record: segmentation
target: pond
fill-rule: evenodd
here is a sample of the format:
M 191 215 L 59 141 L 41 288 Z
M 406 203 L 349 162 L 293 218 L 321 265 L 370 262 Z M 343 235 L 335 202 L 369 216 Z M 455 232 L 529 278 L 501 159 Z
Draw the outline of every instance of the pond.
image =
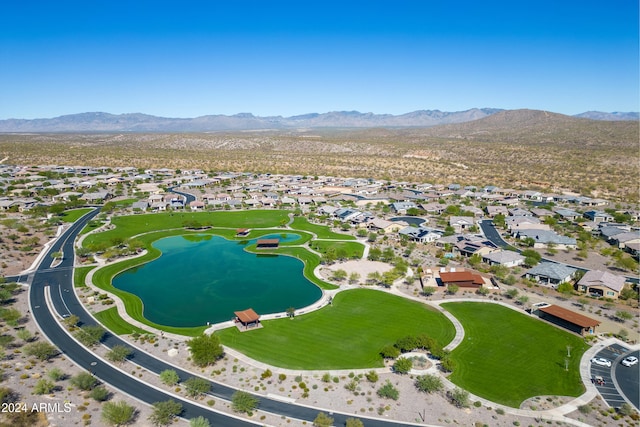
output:
M 250 253 L 243 250 L 246 245 L 255 243 L 255 239 L 243 242 L 231 241 L 218 236 L 204 235 L 165 237 L 152 244 L 163 253 L 160 257 L 148 263 L 121 273 L 113 279 L 113 286 L 139 296 L 143 302 L 145 318 L 159 324 L 178 327 L 193 327 L 230 320 L 234 317 L 234 311 L 252 308 L 259 314 L 283 312 L 289 307 L 302 308 L 319 300 L 323 292 L 303 276 L 303 262 L 293 257 Z M 285 235 L 275 234 L 260 238 L 279 238 L 281 242 L 298 240 L 300 236 L 289 233 Z

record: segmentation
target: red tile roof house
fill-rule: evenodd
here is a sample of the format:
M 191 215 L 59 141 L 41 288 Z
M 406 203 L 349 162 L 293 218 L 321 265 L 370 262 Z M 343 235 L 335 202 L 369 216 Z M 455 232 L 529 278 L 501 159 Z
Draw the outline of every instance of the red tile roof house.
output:
M 473 273 L 469 271 L 453 271 L 449 272 L 440 272 L 440 279 L 443 285 L 448 287 L 450 285 L 456 285 L 462 288 L 469 288 L 478 289 L 484 285 L 484 281 L 483 277 L 476 273 Z

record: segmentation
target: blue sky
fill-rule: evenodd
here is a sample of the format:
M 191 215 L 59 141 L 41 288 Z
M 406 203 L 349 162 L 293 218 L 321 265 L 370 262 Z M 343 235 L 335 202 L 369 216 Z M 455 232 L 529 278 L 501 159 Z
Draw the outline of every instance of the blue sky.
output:
M 259 1 L 226 2 L 210 1 L 28 1 L 3 3 L 0 31 L 0 119 L 49 117 L 91 111 L 102 111 L 116 114 L 138 112 L 168 117 L 194 117 L 209 114 L 291 115 L 342 110 L 398 114 L 423 109 L 458 111 L 478 107 L 542 109 L 567 114 L 593 111 L 639 111 L 638 0 L 593 1 L 426 1 L 277 2 Z

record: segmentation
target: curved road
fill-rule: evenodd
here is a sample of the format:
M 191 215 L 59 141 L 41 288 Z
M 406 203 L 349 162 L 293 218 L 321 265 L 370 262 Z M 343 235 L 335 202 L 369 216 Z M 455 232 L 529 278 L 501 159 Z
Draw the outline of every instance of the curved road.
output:
M 81 325 L 93 325 L 97 323 L 89 314 L 78 300 L 74 291 L 72 278 L 74 257 L 74 242 L 77 235 L 88 221 L 98 213 L 98 208 L 76 222 L 49 248 L 40 265 L 33 274 L 29 291 L 29 303 L 35 321 L 42 332 L 50 340 L 69 358 L 82 368 L 94 373 L 96 377 L 122 391 L 148 404 L 169 399 L 173 399 L 181 402 L 184 410 L 181 416 L 187 419 L 202 416 L 210 420 L 213 425 L 222 425 L 231 427 L 256 425 L 254 422 L 215 412 L 211 409 L 167 393 L 151 386 L 99 359 L 87 349 L 71 338 L 55 319 L 47 304 L 46 295 L 48 290 L 54 310 L 61 316 L 73 314 L 79 317 Z M 312 422 L 322 409 L 304 406 L 257 396 L 259 400 L 258 409 L 286 417 Z M 166 369 L 174 369 L 182 381 L 196 375 L 176 367 L 143 352 L 134 350 L 129 360 L 141 367 L 157 374 Z M 211 396 L 230 401 L 232 395 L 238 390 L 210 380 L 212 387 Z M 395 422 L 372 418 L 360 417 L 368 427 L 384 427 L 415 424 Z M 128 343 L 107 331 L 103 340 L 105 346 L 123 345 L 130 347 Z M 50 265 L 50 254 L 60 250 L 64 255 L 63 261 L 53 269 Z M 353 415 L 332 413 L 336 425 L 342 425 Z

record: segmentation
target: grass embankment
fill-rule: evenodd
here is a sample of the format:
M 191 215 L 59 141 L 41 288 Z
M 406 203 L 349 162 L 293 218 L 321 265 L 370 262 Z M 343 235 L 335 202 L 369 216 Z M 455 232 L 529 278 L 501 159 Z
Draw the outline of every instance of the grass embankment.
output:
M 119 314 L 116 307 L 112 307 L 93 314 L 99 322 L 109 329 L 109 330 L 118 335 L 123 335 L 137 333 L 145 335 L 150 334 L 150 332 L 133 325 L 125 321 Z
M 563 396 L 578 396 L 584 391 L 579 372 L 579 363 L 582 355 L 588 347 L 581 338 L 544 322 L 507 308 L 495 304 L 470 302 L 468 303 L 446 303 L 441 305 L 456 317 L 462 324 L 465 330 L 465 340 L 450 354 L 457 367 L 449 378 L 455 384 L 477 395 L 498 403 L 518 408 L 524 400 L 536 396 L 556 395 Z M 571 357 L 567 357 L 567 346 L 571 346 Z M 568 360 L 568 369 L 565 371 L 565 360 Z
M 329 250 L 333 251 L 333 255 L 339 258 L 360 259 L 362 258 L 364 251 L 364 245 L 359 242 L 338 242 L 327 240 L 315 240 L 310 245 L 311 248 L 325 255 Z
M 120 216 L 112 218 L 112 224 L 116 227 L 107 231 L 90 235 L 84 240 L 84 246 L 88 247 L 93 244 L 108 243 L 115 241 L 123 241 L 133 236 L 149 232 L 173 229 L 181 229 L 190 224 L 196 224 L 224 228 L 259 228 L 278 227 L 288 221 L 287 211 L 275 211 L 256 210 L 254 211 L 220 212 L 185 212 L 175 213 L 171 212 L 139 215 Z
M 290 227 L 294 229 L 308 231 L 315 234 L 318 239 L 325 239 L 348 240 L 355 240 L 357 239 L 353 236 L 345 234 L 336 233 L 330 230 L 327 226 L 308 223 L 310 222 L 304 217 L 295 217 Z
M 255 359 L 276 366 L 293 369 L 340 369 L 380 367 L 384 364 L 379 352 L 384 346 L 393 344 L 397 339 L 408 335 L 427 334 L 444 346 L 452 340 L 455 334 L 454 326 L 443 314 L 420 303 L 375 290 L 357 289 L 336 294 L 332 305 L 317 311 L 290 319 L 285 318 L 263 322 L 263 328 L 247 332 L 240 332 L 234 327 L 217 332 L 223 344 L 238 350 Z
M 80 208 L 78 209 L 68 210 L 64 212 L 60 215 L 60 219 L 64 222 L 70 223 L 74 223 L 76 221 L 81 217 L 89 212 L 93 211 L 93 208 Z
M 87 266 L 83 267 L 78 267 L 74 268 L 73 273 L 73 279 L 74 287 L 79 288 L 87 286 L 85 282 L 87 276 L 90 271 L 97 267 L 95 266 Z

